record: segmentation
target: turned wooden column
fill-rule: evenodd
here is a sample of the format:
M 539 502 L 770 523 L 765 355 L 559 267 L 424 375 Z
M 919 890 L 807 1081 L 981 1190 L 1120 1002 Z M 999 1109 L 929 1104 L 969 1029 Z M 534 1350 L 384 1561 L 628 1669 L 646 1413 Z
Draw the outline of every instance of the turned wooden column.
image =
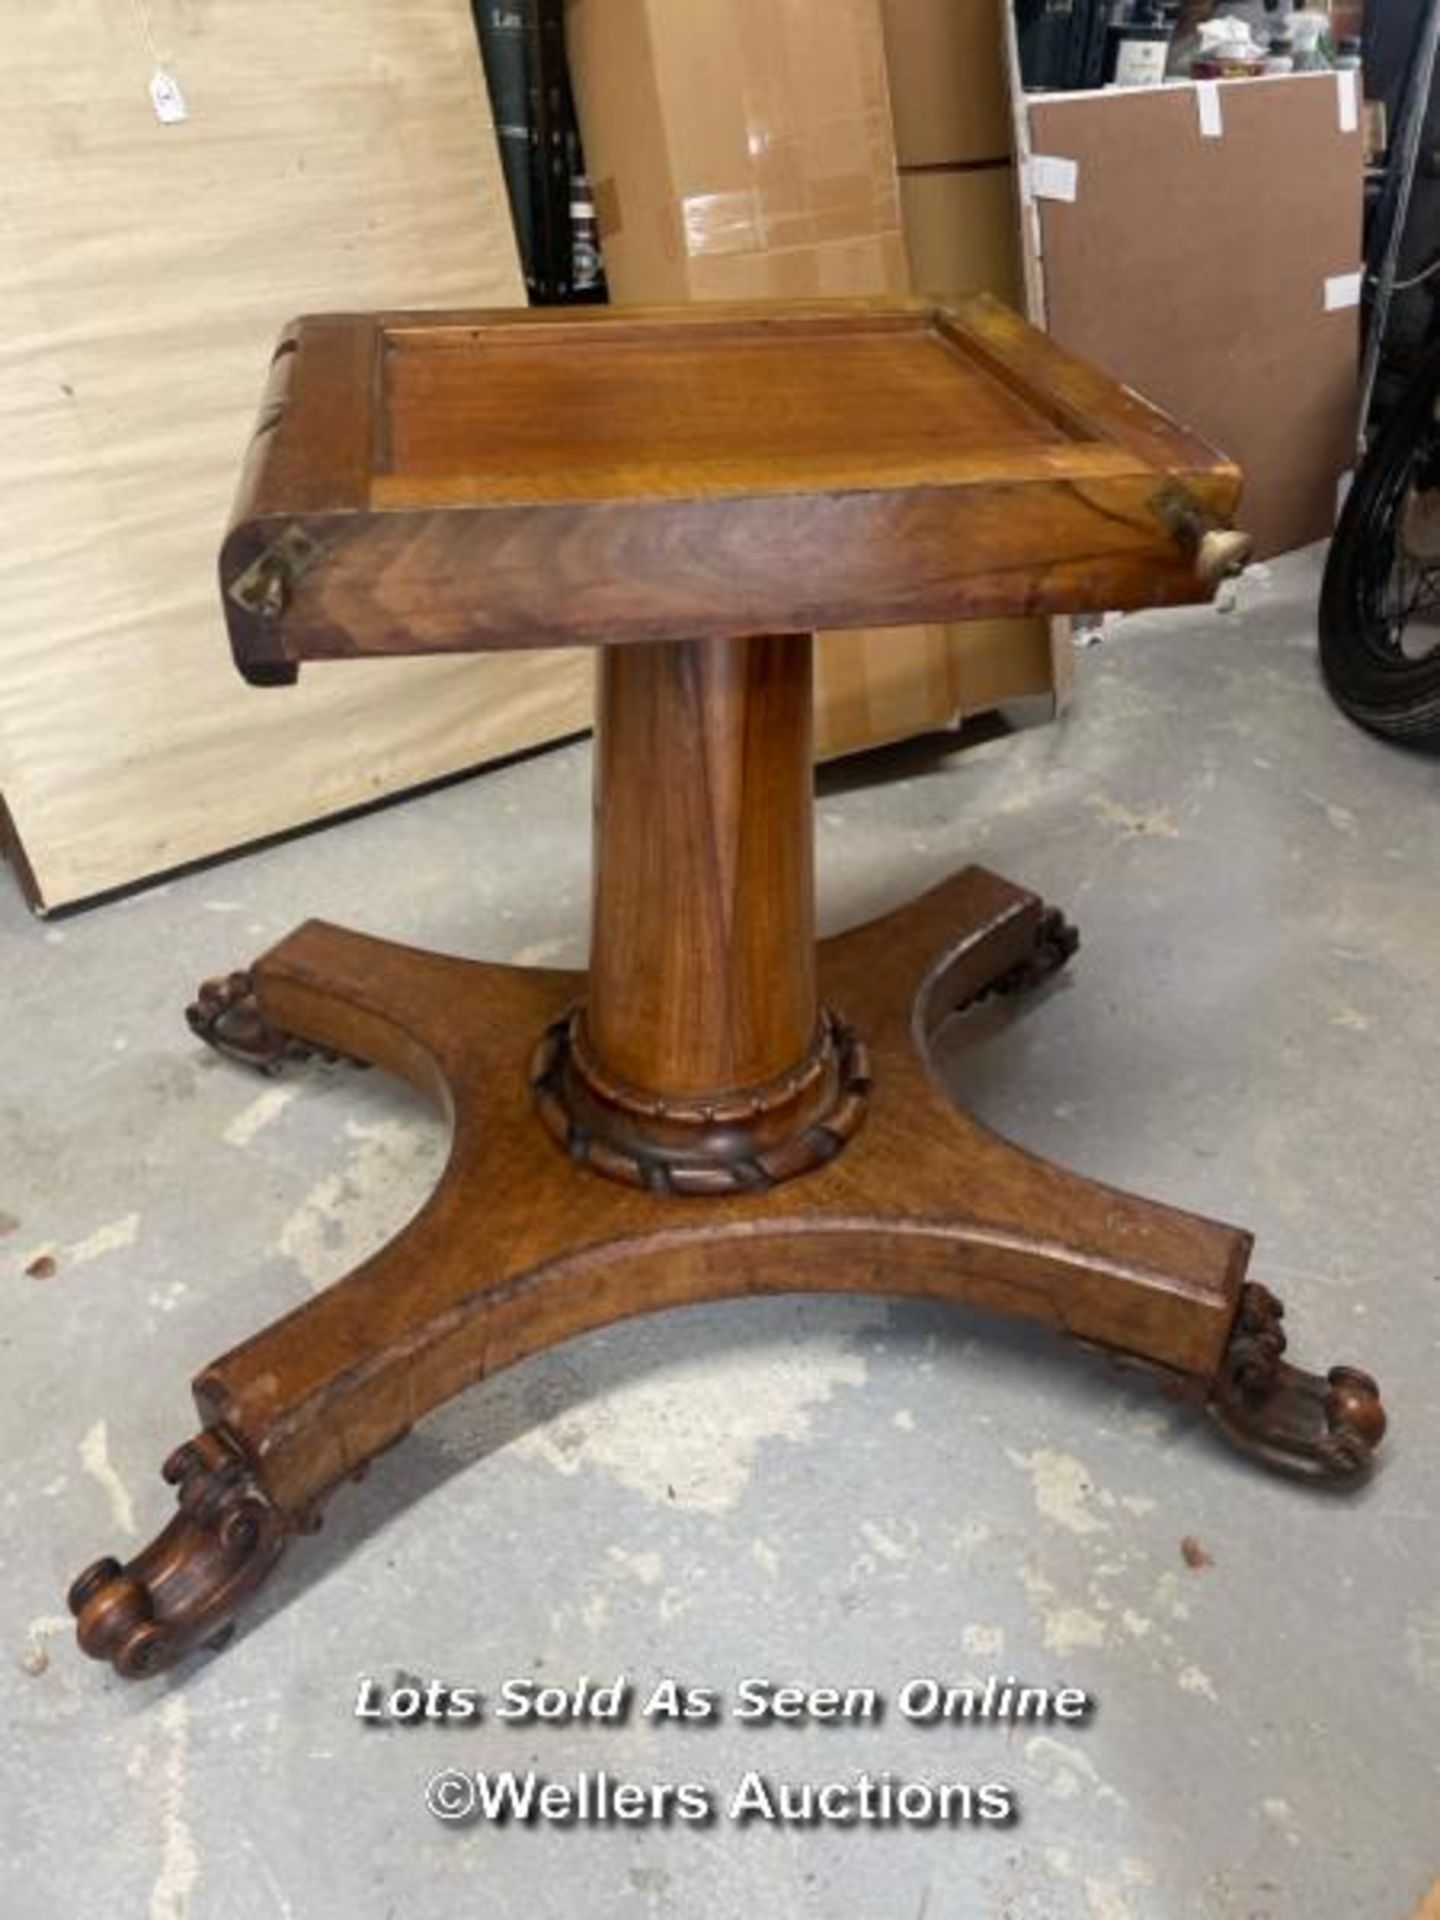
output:
M 813 855 L 812 644 L 808 637 L 771 637 L 616 647 L 602 654 L 599 674 L 594 801 L 594 911 L 585 1033 L 600 1063 L 625 1082 L 674 1097 L 763 1086 L 802 1062 L 813 1046 L 817 1021 Z
M 857 1122 L 864 1101 L 845 1097 L 854 1082 L 854 1041 L 817 998 L 813 853 L 812 642 L 808 634 L 618 646 L 602 653 L 599 672 L 594 799 L 594 913 L 587 997 L 536 1066 L 553 1097 L 540 1111 L 569 1148 L 615 1178 L 681 1191 L 727 1191 L 788 1177 L 827 1160 Z

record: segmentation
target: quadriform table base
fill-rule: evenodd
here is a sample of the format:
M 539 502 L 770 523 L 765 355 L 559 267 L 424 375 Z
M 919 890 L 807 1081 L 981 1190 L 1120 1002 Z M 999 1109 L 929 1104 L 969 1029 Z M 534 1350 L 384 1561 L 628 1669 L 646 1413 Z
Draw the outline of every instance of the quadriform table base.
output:
M 282 339 L 220 568 L 232 644 L 249 679 L 279 685 L 319 658 L 579 643 L 597 647 L 594 913 L 586 974 L 535 972 L 436 956 L 310 923 L 245 972 L 202 989 L 191 1025 L 223 1050 L 268 1068 L 316 1050 L 393 1069 L 435 1095 L 454 1125 L 448 1170 L 417 1219 L 374 1259 L 199 1374 L 200 1431 L 165 1463 L 180 1511 L 133 1561 L 95 1564 L 70 1592 L 82 1647 L 129 1675 L 151 1674 L 219 1634 L 336 1486 L 452 1394 L 576 1332 L 668 1305 L 767 1291 L 844 1291 L 926 1296 L 1037 1320 L 1146 1369 L 1199 1402 L 1245 1448 L 1322 1479 L 1354 1480 L 1385 1429 L 1375 1382 L 1349 1367 L 1316 1378 L 1285 1363 L 1280 1303 L 1246 1278 L 1249 1235 L 1061 1172 L 997 1138 L 949 1104 L 926 1054 L 938 1024 L 983 996 L 1042 981 L 1069 957 L 1075 938 L 1058 914 L 1007 881 L 974 868 L 880 923 L 816 944 L 812 813 L 811 628 L 1196 600 L 1244 547 L 1227 525 L 1240 477 L 1224 458 L 988 301 L 950 311 L 907 302 L 588 316 L 337 316 L 299 323 Z
M 70 1593 L 84 1649 L 132 1676 L 154 1672 L 223 1629 L 297 1534 L 315 1527 L 326 1495 L 450 1396 L 521 1358 L 592 1327 L 665 1306 L 762 1293 L 840 1291 L 926 1296 L 1025 1317 L 1127 1357 L 1202 1404 L 1237 1443 L 1318 1475 L 1344 1479 L 1362 1473 L 1385 1424 L 1373 1381 L 1348 1367 L 1320 1379 L 1285 1362 L 1280 1302 L 1246 1277 L 1249 1235 L 1079 1178 L 1004 1142 L 953 1106 L 933 1079 L 928 1040 L 945 1019 L 984 996 L 1036 985 L 1066 960 L 1074 936 L 1034 895 L 972 867 L 896 914 L 820 945 L 821 995 L 861 1035 L 850 1069 L 867 1110 L 859 1137 L 808 1178 L 698 1203 L 601 1179 L 558 1153 L 532 1111 L 553 1044 L 527 1064 L 522 1038 L 561 1023 L 583 989 L 583 976 L 454 960 L 310 922 L 234 981 L 214 986 L 192 1015 L 215 1040 L 263 1063 L 311 1049 L 363 1059 L 403 1075 L 431 1093 L 453 1116 L 453 1148 L 441 1184 L 413 1224 L 350 1276 L 202 1372 L 194 1388 L 204 1427 L 162 1469 L 179 1491 L 179 1514 L 128 1566 L 101 1560 Z

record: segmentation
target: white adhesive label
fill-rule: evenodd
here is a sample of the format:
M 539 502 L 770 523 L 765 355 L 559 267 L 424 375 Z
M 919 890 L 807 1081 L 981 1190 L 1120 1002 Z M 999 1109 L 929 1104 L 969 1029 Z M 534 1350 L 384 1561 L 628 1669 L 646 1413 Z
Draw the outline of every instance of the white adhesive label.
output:
M 1334 311 L 1355 307 L 1360 304 L 1362 287 L 1362 271 L 1357 271 L 1328 277 L 1324 284 L 1324 306 L 1326 311 Z
M 1214 80 L 1200 80 L 1195 83 L 1197 112 L 1200 132 L 1205 138 L 1219 138 L 1223 136 L 1223 118 L 1219 83 Z
M 1357 75 L 1353 69 L 1343 69 L 1336 72 L 1339 129 L 1343 133 L 1352 133 L 1357 130 L 1359 121 Z
M 1028 175 L 1031 194 L 1036 198 L 1072 202 L 1077 199 L 1078 177 L 1078 163 L 1072 159 L 1050 155 L 1033 155 L 1029 162 Z
M 157 66 L 150 82 L 149 90 L 153 108 L 157 118 L 162 124 L 176 124 L 187 120 L 187 108 L 178 83 L 172 75 Z

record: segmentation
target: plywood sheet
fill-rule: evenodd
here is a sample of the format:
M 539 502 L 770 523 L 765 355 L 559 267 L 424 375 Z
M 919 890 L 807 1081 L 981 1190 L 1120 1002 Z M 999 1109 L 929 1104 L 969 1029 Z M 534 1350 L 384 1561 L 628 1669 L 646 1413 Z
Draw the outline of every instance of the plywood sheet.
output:
M 1152 90 L 1029 98 L 1029 145 L 1041 161 L 1072 163 L 1049 178 L 1073 185 L 1073 198 L 1038 198 L 1045 321 L 1056 340 L 1124 380 L 1236 459 L 1247 474 L 1241 517 L 1261 557 L 1323 537 L 1332 529 L 1338 478 L 1354 457 L 1357 306 L 1331 303 L 1360 265 L 1362 165 L 1358 127 L 1344 111 L 1341 88 L 1350 76 L 1323 74 L 1219 83 L 1207 100 L 1188 82 Z
M 213 562 L 276 334 L 291 315 L 314 309 L 523 304 L 523 294 L 466 0 L 413 0 L 395 9 L 364 0 L 147 0 L 154 46 L 146 45 L 142 10 L 101 0 L 53 0 L 6 12 L 7 107 L 0 119 L 0 427 L 0 792 L 42 905 L 68 903 L 587 725 L 590 664 L 571 653 L 360 663 L 308 670 L 295 690 L 252 691 L 230 666 Z M 172 127 L 156 121 L 147 90 L 156 51 L 180 83 L 190 116 Z

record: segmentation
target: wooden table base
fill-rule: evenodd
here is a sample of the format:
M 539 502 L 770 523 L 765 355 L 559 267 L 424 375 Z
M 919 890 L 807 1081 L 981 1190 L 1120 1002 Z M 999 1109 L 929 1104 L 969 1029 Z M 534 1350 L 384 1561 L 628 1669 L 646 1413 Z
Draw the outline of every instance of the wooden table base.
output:
M 434 1096 L 453 1121 L 452 1154 L 433 1197 L 391 1243 L 344 1279 L 206 1369 L 194 1384 L 204 1430 L 165 1463 L 180 1509 L 158 1538 L 125 1566 L 104 1559 L 81 1576 L 69 1595 L 83 1649 L 129 1676 L 152 1674 L 222 1633 L 295 1534 L 315 1526 L 326 1495 L 450 1396 L 519 1359 L 592 1327 L 661 1307 L 756 1293 L 843 1291 L 932 1297 L 1035 1320 L 1136 1362 L 1201 1403 L 1242 1446 L 1321 1478 L 1352 1479 L 1364 1471 L 1385 1424 L 1374 1382 L 1351 1368 L 1318 1379 L 1285 1363 L 1280 1303 L 1246 1278 L 1248 1234 L 1078 1178 L 1003 1141 L 952 1105 L 934 1079 L 927 1044 L 943 1020 L 985 995 L 1038 983 L 1067 958 L 1075 939 L 1039 899 L 982 869 L 970 868 L 900 912 L 819 946 L 819 992 L 849 1050 L 849 1075 L 865 1109 L 853 1141 L 816 1141 L 821 1166 L 801 1177 L 703 1199 L 604 1177 L 585 1162 L 584 1140 L 563 1153 L 535 1115 L 533 1044 L 579 999 L 585 976 L 446 959 L 311 921 L 241 975 L 206 989 L 191 1021 L 219 1046 L 265 1066 L 318 1049 L 398 1071 Z
M 165 1463 L 180 1512 L 128 1566 L 101 1560 L 70 1591 L 82 1648 L 128 1675 L 153 1673 L 221 1632 L 332 1489 L 449 1396 L 529 1353 L 629 1314 L 730 1295 L 801 1290 L 924 1295 L 1036 1320 L 1147 1369 L 1202 1403 L 1241 1445 L 1323 1479 L 1361 1474 L 1385 1426 L 1375 1382 L 1345 1367 L 1321 1379 L 1286 1365 L 1279 1302 L 1246 1279 L 1247 1234 L 1079 1179 L 996 1138 L 946 1100 L 926 1051 L 937 1025 L 981 996 L 1040 982 L 1070 956 L 1075 936 L 1032 895 L 975 868 L 878 924 L 817 944 L 813 849 L 812 628 L 1187 603 L 1207 594 L 1248 545 L 1230 526 L 1241 476 L 1232 463 L 995 304 L 882 301 L 616 313 L 312 315 L 277 346 L 219 569 L 236 664 L 256 684 L 284 684 L 309 660 L 582 644 L 597 648 L 594 910 L 587 973 L 535 972 L 447 959 L 310 923 L 244 973 L 203 988 L 191 1025 L 224 1050 L 271 1068 L 315 1049 L 397 1070 L 434 1095 L 454 1124 L 450 1163 L 430 1201 L 388 1248 L 203 1372 L 195 1388 L 204 1430 Z

